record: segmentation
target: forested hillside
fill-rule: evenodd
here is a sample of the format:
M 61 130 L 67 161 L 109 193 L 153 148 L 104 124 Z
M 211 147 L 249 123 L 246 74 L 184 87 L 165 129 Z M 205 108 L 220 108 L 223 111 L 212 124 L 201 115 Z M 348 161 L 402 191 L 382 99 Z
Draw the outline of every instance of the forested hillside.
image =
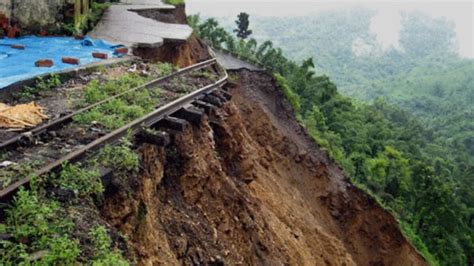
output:
M 276 46 L 280 47 L 285 55 L 294 60 L 301 61 L 312 56 L 317 74 L 327 74 L 344 94 L 369 102 L 380 97 L 391 103 L 401 107 L 409 113 L 415 115 L 425 127 L 433 130 L 436 141 L 445 141 L 470 156 L 474 156 L 474 125 L 473 112 L 474 92 L 474 60 L 461 58 L 456 54 L 455 32 L 453 23 L 443 18 L 433 18 L 418 12 L 406 13 L 402 14 L 399 47 L 383 48 L 371 31 L 371 20 L 375 14 L 373 10 L 359 8 L 343 10 L 323 11 L 315 16 L 282 18 L 278 17 L 253 17 L 251 26 L 256 40 L 264 40 L 271 39 Z M 220 18 L 228 31 L 234 26 L 231 18 Z
M 271 41 L 259 41 L 243 35 L 239 40 L 219 25 L 215 19 L 200 21 L 197 15 L 189 18 L 199 36 L 215 47 L 223 47 L 264 66 L 268 70 L 274 73 L 280 86 L 292 104 L 301 122 L 313 137 L 344 169 L 353 182 L 373 195 L 398 218 L 405 233 L 432 264 L 453 265 L 473 264 L 474 244 L 473 176 L 474 170 L 470 147 L 472 143 L 468 128 L 472 114 L 468 109 L 472 78 L 468 75 L 472 64 L 455 58 L 452 52 L 446 50 L 446 55 L 464 71 L 446 67 L 433 71 L 431 66 L 437 62 L 445 67 L 449 60 L 436 58 L 426 55 L 426 64 L 416 65 L 427 76 L 423 79 L 413 76 L 409 83 L 402 82 L 402 75 L 408 75 L 417 69 L 411 67 L 401 70 L 396 66 L 385 65 L 373 55 L 356 63 L 352 51 L 353 40 L 359 36 L 372 37 L 368 34 L 366 17 L 356 12 L 369 12 L 362 10 L 340 13 L 344 20 L 337 13 L 326 14 L 327 26 L 319 26 L 319 32 L 308 33 L 308 27 L 320 18 L 308 18 L 299 22 L 291 19 L 273 21 L 272 30 L 286 33 L 281 35 L 268 33 L 277 44 L 285 43 L 285 52 Z M 351 91 L 351 84 L 359 85 L 373 82 L 375 87 L 380 87 L 387 79 L 380 66 L 400 72 L 390 76 L 400 75 L 399 84 L 437 84 L 441 87 L 438 100 L 446 104 L 437 106 L 439 112 L 444 112 L 444 116 L 431 114 L 432 119 L 427 115 L 415 113 L 424 119 L 420 122 L 411 112 L 391 104 L 395 99 L 377 97 L 385 94 L 366 93 L 367 98 L 376 98 L 373 103 L 367 104 L 349 98 L 340 94 L 334 80 L 347 91 Z M 453 121 L 447 100 L 450 96 L 459 100 L 458 105 L 462 121 Z M 443 87 L 450 82 L 437 75 L 439 71 L 457 82 L 450 87 Z M 257 20 L 250 25 L 254 28 L 265 27 L 264 22 Z M 448 130 L 442 119 L 458 127 Z M 349 68 L 355 64 L 366 64 L 367 68 Z M 370 57 L 380 65 L 369 65 Z M 413 97 L 400 105 L 409 106 Z M 297 61 L 292 61 L 285 56 L 286 52 Z M 345 24 L 351 25 L 352 29 L 343 28 Z M 382 56 L 397 56 L 393 52 Z M 433 52 L 442 49 L 435 45 Z M 427 88 L 418 94 L 429 93 Z M 320 75 L 325 67 L 327 75 Z M 437 79 L 432 79 L 428 75 L 436 75 Z M 461 90 L 463 95 L 452 90 Z M 438 123 L 438 128 L 427 126 L 434 125 Z

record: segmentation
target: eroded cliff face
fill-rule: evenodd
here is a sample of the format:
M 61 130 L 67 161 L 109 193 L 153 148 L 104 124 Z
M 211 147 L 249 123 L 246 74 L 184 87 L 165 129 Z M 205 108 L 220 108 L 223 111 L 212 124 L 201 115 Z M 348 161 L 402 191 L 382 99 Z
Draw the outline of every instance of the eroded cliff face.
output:
M 141 146 L 142 162 L 141 175 L 115 182 L 107 189 L 101 215 L 109 223 L 124 233 L 128 240 L 128 256 L 141 265 L 218 264 L 317 265 L 426 265 L 425 261 L 406 240 L 401 233 L 394 218 L 369 197 L 346 181 L 341 171 L 307 135 L 294 118 L 291 108 L 275 85 L 274 79 L 266 74 L 240 71 L 234 84 L 227 86 L 234 98 L 210 118 L 205 118 L 199 126 L 190 127 L 184 132 L 176 134 L 172 145 L 165 148 L 145 144 Z

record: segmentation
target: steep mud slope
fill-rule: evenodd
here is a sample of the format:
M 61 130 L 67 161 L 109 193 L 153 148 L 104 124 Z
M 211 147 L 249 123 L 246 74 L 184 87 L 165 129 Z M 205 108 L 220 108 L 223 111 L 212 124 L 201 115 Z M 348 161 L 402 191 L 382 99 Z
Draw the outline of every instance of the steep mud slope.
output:
M 184 67 L 209 59 L 210 57 L 207 46 L 193 35 L 188 40 L 184 42 L 172 40 L 165 40 L 164 45 L 157 48 L 151 48 L 143 47 L 133 50 L 134 55 L 153 62 L 166 62 L 171 63 L 179 67 Z M 142 16 L 155 20 L 167 23 L 187 24 L 187 18 L 184 5 L 178 5 L 175 9 L 169 10 L 145 10 L 137 12 Z
M 393 217 L 362 192 L 348 183 L 337 166 L 312 142 L 295 120 L 291 108 L 275 85 L 274 80 L 266 74 L 241 71 L 235 84 L 227 86 L 234 98 L 220 109 L 215 117 L 204 120 L 199 126 L 189 127 L 186 131 L 175 136 L 173 144 L 164 149 L 146 144 L 141 147 L 142 159 L 142 176 L 131 178 L 126 182 L 113 182 L 113 186 L 108 188 L 102 211 L 102 217 L 126 235 L 129 243 L 128 256 L 141 265 L 217 264 L 289 265 L 426 265 L 425 261 L 403 237 Z
M 207 46 L 194 36 L 185 42 L 165 41 L 164 45 L 158 48 L 139 48 L 134 50 L 134 55 L 153 62 L 166 62 L 171 63 L 179 67 L 183 67 L 187 66 L 209 59 L 210 57 Z

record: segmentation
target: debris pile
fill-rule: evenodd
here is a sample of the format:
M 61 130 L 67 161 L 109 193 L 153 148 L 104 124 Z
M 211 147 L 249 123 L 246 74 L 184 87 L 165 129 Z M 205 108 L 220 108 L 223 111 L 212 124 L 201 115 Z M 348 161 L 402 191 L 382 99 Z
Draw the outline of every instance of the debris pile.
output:
M 33 127 L 39 124 L 48 118 L 48 116 L 44 114 L 44 110 L 45 109 L 33 102 L 26 104 L 20 104 L 15 106 L 11 106 L 0 103 L 0 128 L 13 129 L 23 129 L 29 127 Z

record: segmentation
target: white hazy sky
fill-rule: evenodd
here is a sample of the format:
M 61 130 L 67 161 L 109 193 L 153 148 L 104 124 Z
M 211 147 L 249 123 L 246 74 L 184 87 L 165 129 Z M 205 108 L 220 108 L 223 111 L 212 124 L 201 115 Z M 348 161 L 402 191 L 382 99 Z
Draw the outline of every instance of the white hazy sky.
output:
M 371 29 L 376 34 L 380 43 L 387 47 L 391 45 L 397 46 L 400 27 L 400 12 L 418 10 L 433 17 L 444 17 L 454 22 L 455 24 L 460 54 L 465 57 L 474 58 L 473 50 L 474 42 L 474 27 L 473 23 L 474 11 L 474 1 L 425 1 L 421 0 L 413 1 L 401 0 L 395 1 L 391 0 L 363 1 L 350 0 L 346 1 L 312 0 L 298 0 L 296 1 L 284 0 L 186 0 L 188 14 L 200 13 L 209 16 L 230 16 L 234 17 L 241 11 L 247 11 L 250 15 L 271 16 L 302 16 L 316 13 L 323 10 L 352 7 L 366 7 L 377 10 L 377 14 L 372 21 Z

